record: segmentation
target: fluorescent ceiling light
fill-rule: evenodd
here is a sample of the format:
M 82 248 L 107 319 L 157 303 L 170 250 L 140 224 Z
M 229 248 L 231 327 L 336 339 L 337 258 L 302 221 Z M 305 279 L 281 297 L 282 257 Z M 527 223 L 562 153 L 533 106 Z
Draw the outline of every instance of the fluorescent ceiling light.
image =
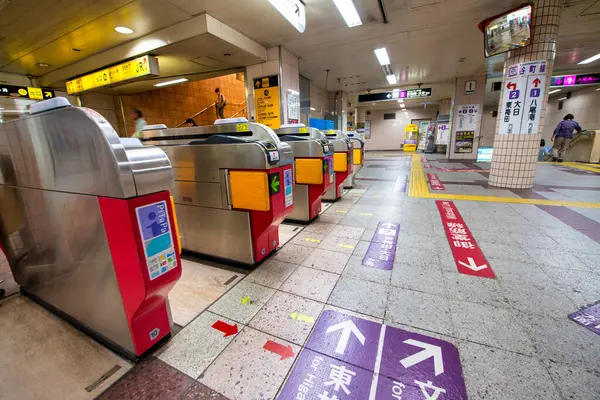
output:
M 312 111 L 316 111 L 316 108 L 312 107 L 310 107 L 311 112 Z
M 566 97 L 562 97 L 558 99 L 560 101 L 565 100 L 568 98 Z
M 160 83 L 153 85 L 156 87 L 161 87 L 171 85 L 188 81 L 188 79 L 186 78 L 181 78 L 177 79 Z
M 548 93 L 549 95 L 555 93 L 559 92 L 563 89 L 556 89 L 554 90 L 553 90 Z
M 395 75 L 387 75 L 386 77 L 389 84 L 396 84 L 397 82 Z
M 599 59 L 600 59 L 600 53 L 596 55 L 580 62 L 579 61 L 578 65 L 587 64 L 591 63 Z
M 340 13 L 344 19 L 348 27 L 353 27 L 362 25 L 362 22 L 354 5 L 352 0 L 333 0 Z
M 376 56 L 381 66 L 389 65 L 390 61 L 386 48 L 379 48 L 374 50 Z
M 115 31 L 119 33 L 128 35 L 133 33 L 134 31 L 131 29 L 127 27 L 122 26 L 118 26 L 114 28 Z
M 403 102 L 402 104 L 401 102 L 400 107 L 404 109 L 406 106 Z

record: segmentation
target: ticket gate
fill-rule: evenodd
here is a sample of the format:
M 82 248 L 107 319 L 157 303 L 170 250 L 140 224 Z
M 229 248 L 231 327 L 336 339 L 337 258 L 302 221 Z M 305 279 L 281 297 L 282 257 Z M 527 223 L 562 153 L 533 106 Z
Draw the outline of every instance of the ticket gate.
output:
M 353 159 L 353 144 L 346 134 L 337 130 L 325 130 L 327 131 L 322 131 L 330 142 L 334 145 L 334 183 L 332 188 L 327 191 L 323 197 L 323 200 L 330 201 L 336 201 L 343 196 L 343 186 L 345 179 L 352 173 Z
M 216 258 L 228 260 L 238 263 L 252 265 L 259 262 L 276 249 L 279 243 L 278 225 L 293 211 L 293 154 L 290 146 L 280 141 L 277 135 L 269 128 L 262 124 L 250 123 L 244 118 L 218 120 L 213 126 L 200 126 L 168 129 L 163 125 L 146 126 L 142 132 L 144 143 L 157 146 L 166 152 L 173 166 L 175 176 L 174 199 L 181 235 L 181 244 L 184 249 Z
M 168 190 L 173 186 L 173 172 L 166 154 L 156 147 L 144 147 L 138 139 L 120 139 L 109 123 L 95 110 L 71 106 L 65 98 L 56 98 L 32 104 L 30 116 L 0 124 L 0 242 L 15 278 L 23 293 L 126 358 L 134 360 L 171 336 L 171 321 L 167 295 L 181 275 L 181 264 L 172 204 Z
M 350 175 L 345 179 L 343 187 L 349 189 L 354 187 L 355 181 L 355 176 L 358 172 L 363 167 L 364 163 L 364 148 L 365 144 L 363 139 L 357 132 L 353 131 L 347 131 L 346 134 L 353 144 L 353 160 L 352 171 Z
M 284 125 L 275 131 L 281 141 L 288 143 L 293 149 L 295 169 L 294 192 L 294 209 L 287 219 L 302 222 L 309 222 L 318 216 L 321 211 L 323 194 L 328 190 L 333 187 L 334 177 L 333 161 L 334 145 L 329 142 L 324 134 L 317 129 L 307 127 L 303 124 L 294 124 L 292 125 Z

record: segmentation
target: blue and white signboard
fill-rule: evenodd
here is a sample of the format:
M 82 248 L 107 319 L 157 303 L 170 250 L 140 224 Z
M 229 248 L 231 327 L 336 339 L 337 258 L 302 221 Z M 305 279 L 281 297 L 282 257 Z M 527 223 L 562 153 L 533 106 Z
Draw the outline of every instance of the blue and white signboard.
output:
M 476 161 L 479 162 L 490 162 L 492 161 L 493 149 L 492 147 L 487 147 L 483 148 L 479 148 L 477 152 L 477 157 Z
M 292 169 L 287 169 L 285 170 L 284 171 L 284 184 L 285 204 L 285 208 L 289 207 L 293 205 L 293 178 Z
M 136 208 L 136 212 L 139 230 L 142 238 L 148 271 L 151 280 L 153 280 L 177 266 L 177 261 L 171 233 L 171 229 L 168 214 L 168 210 L 166 200 Z

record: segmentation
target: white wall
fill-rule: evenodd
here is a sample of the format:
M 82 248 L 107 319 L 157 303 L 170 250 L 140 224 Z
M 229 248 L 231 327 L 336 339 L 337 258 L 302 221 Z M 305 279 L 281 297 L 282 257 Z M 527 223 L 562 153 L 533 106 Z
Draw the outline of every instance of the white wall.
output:
M 542 132 L 542 136 L 546 141 L 546 145 L 551 145 L 550 138 L 557 124 L 563 119 L 565 115 L 570 113 L 574 115 L 575 119 L 583 129 L 600 129 L 600 91 L 597 92 L 598 86 L 594 86 L 574 92 L 573 91 L 570 99 L 564 100 L 563 109 L 558 111 L 558 98 L 565 96 L 568 90 L 564 89 L 562 92 L 552 95 L 546 109 L 546 117 L 543 123 Z
M 365 119 L 371 121 L 371 139 L 366 139 L 365 150 L 400 150 L 402 144 L 404 140 L 404 128 L 410 123 L 412 119 L 424 119 L 429 118 L 435 121 L 438 109 L 439 108 L 431 106 L 425 109 L 423 108 L 411 108 L 407 109 L 409 115 L 407 119 L 401 111 L 397 109 L 386 111 L 371 111 L 370 115 L 366 115 Z M 383 120 L 383 113 L 396 113 L 396 119 L 392 120 Z
M 331 111 L 328 107 L 329 102 L 328 100 L 328 96 L 324 89 L 318 86 L 311 80 L 310 85 L 310 105 L 311 109 L 310 111 L 309 118 L 313 118 L 324 119 L 326 114 L 324 110 Z M 313 107 L 316 110 L 312 110 Z
M 497 107 L 493 106 L 488 107 L 484 107 L 481 125 L 481 132 L 480 130 L 481 137 L 479 145 L 481 147 L 493 147 L 496 126 L 497 116 L 495 119 L 492 115 L 492 112 L 497 111 Z

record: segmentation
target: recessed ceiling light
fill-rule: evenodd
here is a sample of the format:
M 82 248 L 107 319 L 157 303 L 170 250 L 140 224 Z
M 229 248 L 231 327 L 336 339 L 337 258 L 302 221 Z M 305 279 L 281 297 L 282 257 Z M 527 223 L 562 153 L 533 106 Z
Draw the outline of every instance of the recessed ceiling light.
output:
M 587 64 L 591 63 L 599 59 L 600 59 L 600 53 L 596 55 L 589 58 L 578 63 L 578 65 Z
M 390 61 L 386 48 L 379 48 L 374 50 L 376 56 L 379 62 L 382 66 L 391 64 L 390 63 Z
M 549 95 L 555 93 L 559 92 L 563 89 L 556 89 L 554 90 L 553 90 L 548 93 Z
M 160 83 L 153 85 L 156 87 L 161 87 L 171 85 L 188 81 L 188 79 L 186 78 L 181 78 L 177 79 Z
M 39 67 L 43 67 L 43 68 L 51 66 L 49 65 L 51 64 L 40 62 L 39 62 L 35 64 Z
M 395 84 L 397 83 L 397 79 L 396 79 L 395 75 L 387 75 L 386 78 L 389 84 Z
M 118 26 L 114 28 L 115 31 L 119 33 L 128 35 L 133 33 L 134 31 L 131 29 L 127 27 L 122 26 Z
M 354 5 L 352 0 L 333 0 L 340 13 L 344 19 L 348 27 L 354 27 L 362 25 L 362 22 Z

